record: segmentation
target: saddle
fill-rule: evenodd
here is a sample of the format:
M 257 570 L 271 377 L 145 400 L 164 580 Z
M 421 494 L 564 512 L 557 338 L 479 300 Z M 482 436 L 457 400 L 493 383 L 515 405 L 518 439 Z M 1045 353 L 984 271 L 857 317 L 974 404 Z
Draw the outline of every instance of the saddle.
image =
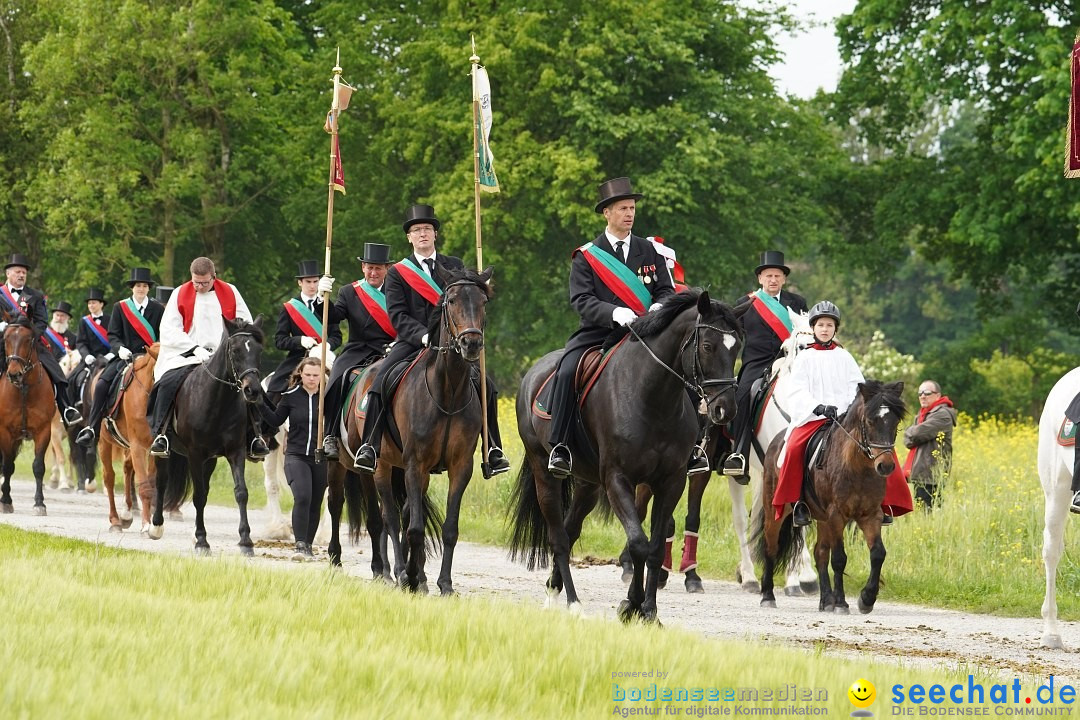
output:
M 577 365 L 574 376 L 574 385 L 578 400 L 579 407 L 583 407 L 589 393 L 613 355 L 625 342 L 628 336 L 624 336 L 621 340 L 608 349 L 598 346 L 591 347 L 584 352 Z M 537 393 L 532 405 L 532 413 L 544 419 L 550 419 L 550 412 L 554 387 L 551 382 L 555 374 L 554 370 L 545 379 Z

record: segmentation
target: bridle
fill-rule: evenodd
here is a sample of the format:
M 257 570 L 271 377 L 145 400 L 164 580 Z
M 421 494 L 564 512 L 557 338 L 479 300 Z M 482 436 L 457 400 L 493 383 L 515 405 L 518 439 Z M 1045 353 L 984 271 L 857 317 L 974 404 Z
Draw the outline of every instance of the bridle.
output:
M 7 354 L 7 347 L 6 338 L 7 332 L 5 328 L 4 337 L 5 335 L 5 366 L 10 366 L 12 362 L 16 362 L 20 365 L 21 370 L 15 373 L 8 371 L 4 372 L 14 387 L 25 388 L 24 381 L 27 375 L 33 371 L 40 361 L 35 360 L 30 357 L 33 353 L 33 340 L 27 344 L 29 349 L 26 357 L 18 354 Z
M 682 344 L 679 351 L 680 363 L 684 373 L 679 373 L 658 357 L 634 329 L 632 323 L 627 326 L 630 332 L 642 345 L 655 362 L 682 381 L 685 387 L 699 398 L 698 412 L 703 415 L 707 413 L 706 407 L 720 395 L 735 389 L 737 382 L 737 377 L 723 378 L 705 378 L 700 364 L 700 338 L 702 329 L 711 330 L 720 334 L 738 337 L 738 331 L 726 330 L 703 322 L 698 312 L 693 331 Z M 685 355 L 693 345 L 692 361 L 690 372 L 686 373 L 687 363 Z M 719 391 L 710 398 L 705 388 L 720 387 Z
M 450 315 L 448 307 L 448 296 L 451 289 L 460 286 L 477 286 L 476 282 L 467 279 L 452 282 L 444 289 L 443 298 L 439 305 L 441 314 L 441 325 L 450 341 L 445 345 L 430 345 L 431 349 L 444 353 L 450 350 L 463 356 L 462 345 L 462 339 L 468 335 L 479 335 L 482 342 L 484 333 L 484 328 L 467 327 L 455 333 L 456 325 Z
M 205 362 L 202 367 L 212 379 L 225 385 L 234 388 L 239 394 L 243 389 L 243 381 L 246 376 L 250 375 L 254 375 L 257 383 L 260 381 L 258 369 L 253 367 L 246 368 L 242 372 L 237 373 L 230 350 L 232 339 L 246 336 L 253 337 L 253 334 L 249 332 L 238 332 L 229 336 L 223 348 L 225 352 L 228 374 L 232 379 L 219 378 L 213 373 Z
M 876 462 L 883 454 L 894 450 L 894 442 L 883 443 L 881 442 L 872 442 L 866 439 L 870 436 L 870 426 L 867 418 L 866 407 L 864 403 L 863 408 L 863 412 L 859 422 L 858 430 L 863 439 L 859 440 L 851 433 L 837 420 L 834 424 L 841 429 L 872 462 Z

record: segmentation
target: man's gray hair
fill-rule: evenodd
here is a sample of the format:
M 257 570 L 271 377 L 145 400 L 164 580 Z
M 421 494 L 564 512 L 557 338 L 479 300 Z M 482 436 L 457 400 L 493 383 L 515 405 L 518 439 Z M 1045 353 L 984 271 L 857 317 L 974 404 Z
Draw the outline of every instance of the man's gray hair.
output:
M 212 260 L 206 257 L 197 257 L 191 262 L 190 269 L 190 273 L 193 275 L 211 275 L 215 274 L 215 266 Z

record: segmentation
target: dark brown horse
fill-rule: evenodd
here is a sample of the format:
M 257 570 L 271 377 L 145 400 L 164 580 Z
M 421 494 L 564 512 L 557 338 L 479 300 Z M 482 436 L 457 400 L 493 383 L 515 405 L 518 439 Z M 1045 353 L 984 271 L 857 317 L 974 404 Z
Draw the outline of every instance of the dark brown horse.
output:
M 436 264 L 444 290 L 429 332 L 435 343 L 423 351 L 400 382 L 387 411 L 389 421 L 398 428 L 402 446 L 398 447 L 389 432 L 384 434 L 374 479 L 380 498 L 384 525 L 395 550 L 395 575 L 399 584 L 413 591 L 427 592 L 424 568 L 427 547 L 426 538 L 442 530 L 442 562 L 438 583 L 442 595 L 453 595 L 452 566 L 457 539 L 461 500 L 473 474 L 474 456 L 482 427 L 481 401 L 473 380 L 484 345 L 485 307 L 493 292 L 488 283 L 493 272 L 490 267 L 483 272 L 447 270 Z M 435 506 L 428 501 L 429 473 L 446 467 L 449 482 L 444 521 L 440 523 Z M 394 468 L 404 468 L 404 487 L 394 481 Z
M 562 350 L 547 354 L 523 377 L 517 401 L 518 426 L 526 454 L 514 493 L 512 554 L 533 567 L 547 565 L 549 547 L 555 563 L 547 585 L 551 594 L 565 589 L 568 606 L 579 601 L 570 573 L 569 557 L 585 518 L 603 497 L 624 526 L 634 570 L 628 593 L 619 610 L 620 618 L 656 620 L 656 593 L 665 543 L 665 527 L 685 487 L 687 463 L 698 434 L 700 405 L 689 400 L 687 386 L 700 397 L 709 421 L 718 425 L 734 417 L 734 368 L 744 335 L 730 307 L 710 300 L 708 293 L 697 288 L 668 298 L 660 309 L 634 322 L 630 327 L 636 338 L 618 348 L 595 383 L 582 410 L 581 423 L 593 452 L 575 451 L 574 475 L 562 481 L 547 471 L 549 422 L 532 411 L 533 400 L 555 367 Z M 646 536 L 634 506 L 636 486 L 649 484 L 654 500 L 650 533 Z
M 820 586 L 820 611 L 846 614 L 849 610 L 842 581 L 847 560 L 844 544 L 844 528 L 849 523 L 857 524 L 870 550 L 870 574 L 858 600 L 859 611 L 865 614 L 871 612 L 878 596 L 881 567 L 887 554 L 881 536 L 886 479 L 896 469 L 895 441 L 898 427 L 907 412 L 901 396 L 904 384 L 870 380 L 859 384 L 855 400 L 840 421 L 829 425 L 829 434 L 821 462 L 815 463 L 804 486 L 803 497 L 817 526 L 817 540 L 814 551 Z M 783 567 L 801 552 L 803 541 L 801 528 L 793 528 L 790 505 L 777 520 L 772 502 L 778 479 L 777 459 L 784 442 L 784 435 L 778 435 L 771 443 L 766 454 L 761 501 L 755 508 L 753 516 L 755 555 L 763 564 L 761 579 L 761 606 L 776 608 L 772 577 L 777 567 Z M 831 585 L 829 574 L 830 559 L 835 582 Z
M 152 438 L 147 419 L 147 401 L 152 388 L 159 343 L 154 343 L 146 353 L 139 356 L 123 371 L 121 383 L 122 392 L 114 414 L 103 421 L 107 431 L 102 433 L 98 443 L 98 451 L 102 464 L 103 481 L 109 500 L 110 530 L 117 531 L 131 527 L 135 492 L 137 492 L 141 511 L 141 532 L 148 533 L 151 525 L 151 510 L 155 492 L 155 459 L 148 454 Z M 122 517 L 117 511 L 114 492 L 115 474 L 113 463 L 115 457 L 122 457 L 124 461 L 124 483 L 125 511 Z
M 2 466 L 3 480 L 0 486 L 0 512 L 13 513 L 10 485 L 16 456 L 24 439 L 34 442 L 35 453 L 32 467 L 36 485 L 34 511 L 38 515 L 46 515 L 43 488 L 45 469 L 45 456 L 51 437 L 51 423 L 55 410 L 52 381 L 38 359 L 38 352 L 48 352 L 28 319 L 21 315 L 11 315 L 5 310 L 0 310 L 0 318 L 8 323 L 3 335 L 4 359 L 4 372 L 0 380 L 0 466 Z

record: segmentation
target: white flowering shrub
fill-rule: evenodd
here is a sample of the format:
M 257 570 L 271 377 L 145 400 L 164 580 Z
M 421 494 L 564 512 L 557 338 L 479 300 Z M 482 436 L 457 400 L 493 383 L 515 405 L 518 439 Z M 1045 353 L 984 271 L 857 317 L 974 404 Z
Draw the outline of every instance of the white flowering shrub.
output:
M 910 355 L 903 354 L 890 345 L 882 331 L 878 330 L 873 333 L 870 343 L 864 348 L 850 348 L 852 353 L 859 365 L 864 377 L 888 382 L 901 381 L 905 383 L 904 398 L 909 407 L 918 407 L 917 398 L 917 391 L 924 365 Z

